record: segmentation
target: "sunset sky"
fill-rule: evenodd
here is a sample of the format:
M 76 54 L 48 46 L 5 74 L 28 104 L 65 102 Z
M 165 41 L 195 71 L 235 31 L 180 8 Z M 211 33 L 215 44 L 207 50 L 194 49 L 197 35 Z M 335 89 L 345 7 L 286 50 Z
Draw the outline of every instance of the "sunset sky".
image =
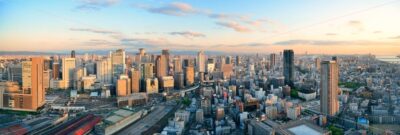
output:
M 145 48 L 150 51 L 156 51 L 166 48 L 172 50 L 190 50 L 195 51 L 200 50 L 213 51 L 261 53 L 279 52 L 285 49 L 293 49 L 297 53 L 330 54 L 356 54 L 371 53 L 379 55 L 395 55 L 400 54 L 400 0 L 336 0 L 332 1 L 320 0 L 189 0 L 181 1 L 159 0 L 0 0 L 0 51 L 35 51 L 94 50 L 114 50 L 118 48 L 123 48 L 129 51 L 133 51 L 139 48 Z

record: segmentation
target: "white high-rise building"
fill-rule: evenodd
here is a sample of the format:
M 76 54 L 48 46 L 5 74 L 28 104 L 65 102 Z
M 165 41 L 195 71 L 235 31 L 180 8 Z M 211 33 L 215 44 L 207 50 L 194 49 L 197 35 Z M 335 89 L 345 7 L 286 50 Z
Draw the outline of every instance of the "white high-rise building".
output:
M 321 100 L 320 98 L 321 113 L 327 115 L 335 115 L 339 111 L 338 92 L 339 89 L 338 84 L 338 77 L 339 75 L 338 70 L 338 66 L 336 61 L 325 61 L 321 62 L 321 80 L 320 84 L 321 84 L 320 90 Z
M 112 82 L 112 67 L 111 58 L 106 58 L 104 59 L 103 59 L 99 61 L 97 61 L 97 65 L 96 63 L 97 68 L 96 72 L 97 78 L 98 81 L 105 84 L 111 84 Z
M 111 53 L 112 70 L 113 82 L 117 82 L 116 81 L 120 75 L 124 73 L 126 68 L 125 50 L 121 49 L 119 49 L 114 52 Z
M 70 88 L 72 87 L 74 76 L 73 78 L 74 73 L 75 65 L 76 67 L 76 62 L 75 58 L 63 58 L 62 61 L 62 80 L 64 84 L 63 86 L 64 90 L 66 88 Z
M 206 60 L 204 51 L 200 51 L 199 53 L 198 51 L 197 62 L 197 66 L 198 72 L 205 72 L 205 58 Z

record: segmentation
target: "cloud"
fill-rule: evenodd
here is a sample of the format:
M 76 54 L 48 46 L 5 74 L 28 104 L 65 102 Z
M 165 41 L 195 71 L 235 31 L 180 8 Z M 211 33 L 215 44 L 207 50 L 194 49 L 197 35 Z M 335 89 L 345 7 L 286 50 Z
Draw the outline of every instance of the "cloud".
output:
M 112 42 L 107 40 L 99 39 L 91 39 L 91 40 L 83 42 L 83 45 L 88 46 L 120 46 L 120 44 L 116 42 Z
M 378 34 L 382 33 L 382 31 L 377 30 L 372 32 L 374 33 L 372 34 Z
M 184 32 L 171 32 L 168 34 L 173 35 L 178 35 L 183 36 L 187 38 L 196 37 L 206 37 L 206 35 L 198 32 L 186 31 L 182 31 Z
M 202 13 L 202 11 L 198 9 L 196 9 L 189 4 L 180 2 L 172 2 L 174 3 L 169 3 L 169 4 L 158 7 L 156 7 L 145 5 L 135 5 L 135 7 L 139 8 L 144 9 L 149 12 L 154 13 L 167 15 L 178 16 L 185 16 L 191 14 L 197 14 Z
M 281 45 L 285 46 L 298 45 L 310 45 L 321 46 L 325 46 L 344 45 L 348 46 L 353 45 L 358 45 L 365 46 L 369 45 L 373 46 L 380 45 L 390 45 L 397 46 L 398 44 L 399 43 L 391 42 L 380 42 L 376 41 L 360 40 L 349 41 L 331 40 L 287 40 L 285 41 L 275 42 L 274 45 Z
M 233 14 L 220 13 L 212 12 L 206 9 L 202 9 L 194 7 L 191 5 L 187 3 L 177 2 L 172 2 L 174 3 L 164 4 L 166 5 L 157 6 L 141 4 L 135 4 L 133 7 L 146 10 L 147 11 L 151 13 L 168 15 L 173 16 L 180 16 L 178 17 L 193 15 L 200 15 L 205 16 L 213 20 L 216 20 L 216 24 L 219 25 L 227 27 L 233 28 L 238 32 L 245 32 L 250 31 L 250 27 L 254 28 L 255 30 L 266 31 L 261 28 L 265 24 L 272 24 L 269 26 L 274 27 L 277 25 L 276 22 L 270 21 L 269 20 L 264 18 L 262 19 L 255 19 L 248 16 L 243 15 Z
M 120 1 L 118 0 L 80 0 L 81 4 L 80 5 L 76 7 L 76 9 L 85 10 L 99 10 L 101 8 L 108 7 L 114 5 Z
M 250 32 L 251 30 L 251 29 L 247 27 L 236 22 L 231 21 L 229 22 L 216 22 L 216 24 L 222 26 L 233 29 L 238 32 Z
M 86 28 L 70 28 L 71 31 L 77 31 L 88 32 L 102 34 L 119 34 L 121 33 L 113 31 L 101 30 Z
M 400 39 L 400 34 L 399 36 L 389 37 L 391 39 Z
M 358 31 L 363 31 L 364 29 L 363 23 L 361 21 L 353 20 L 348 22 L 347 21 L 347 25 Z
M 322 40 L 285 40 L 287 41 L 282 41 L 274 43 L 276 45 L 334 45 L 342 44 L 346 43 L 342 41 L 338 41 Z
M 334 33 L 327 33 L 324 35 L 329 36 L 336 36 L 338 34 Z
M 164 47 L 170 44 L 169 41 L 163 38 L 154 39 L 138 38 L 122 38 L 124 39 L 120 39 L 121 46 L 122 45 L 123 45 L 127 47 L 134 48 L 140 48 L 155 49 Z

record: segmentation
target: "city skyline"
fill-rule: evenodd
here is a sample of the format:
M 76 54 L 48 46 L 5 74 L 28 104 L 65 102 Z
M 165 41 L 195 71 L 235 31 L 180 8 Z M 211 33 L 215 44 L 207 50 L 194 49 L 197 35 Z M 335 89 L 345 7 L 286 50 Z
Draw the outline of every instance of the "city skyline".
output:
M 400 39 L 397 30 L 400 20 L 392 15 L 399 11 L 400 4 L 399 0 L 389 1 L 356 0 L 351 2 L 342 0 L 333 2 L 325 1 L 257 1 L 252 2 L 238 1 L 227 2 L 223 1 L 211 1 L 201 2 L 188 0 L 184 1 L 151 1 L 102 0 L 50 1 L 8 1 L 0 0 L 0 19 L 5 20 L 0 22 L 0 51 L 19 51 L 56 52 L 74 50 L 80 51 L 101 50 L 114 50 L 118 48 L 123 48 L 129 52 L 135 51 L 139 48 L 144 48 L 150 52 L 158 52 L 165 48 L 178 51 L 195 51 L 199 50 L 235 53 L 277 53 L 285 49 L 292 49 L 299 54 L 307 52 L 311 54 L 365 54 L 370 53 L 378 55 L 398 55 Z

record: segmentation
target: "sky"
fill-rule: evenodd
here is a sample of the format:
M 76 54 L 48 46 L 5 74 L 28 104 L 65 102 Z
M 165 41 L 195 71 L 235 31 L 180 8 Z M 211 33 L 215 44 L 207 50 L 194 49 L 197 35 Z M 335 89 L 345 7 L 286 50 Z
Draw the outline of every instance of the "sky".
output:
M 139 47 L 151 51 L 158 51 L 162 49 L 195 51 L 199 50 L 246 53 L 273 53 L 280 52 L 285 49 L 293 49 L 295 53 L 324 54 L 365 54 L 370 53 L 378 55 L 400 55 L 400 0 L 337 0 L 333 1 L 317 0 L 184 0 L 180 1 L 162 0 L 0 0 L 0 51 L 55 51 L 76 50 L 80 51 L 125 49 L 129 51 L 136 51 Z

